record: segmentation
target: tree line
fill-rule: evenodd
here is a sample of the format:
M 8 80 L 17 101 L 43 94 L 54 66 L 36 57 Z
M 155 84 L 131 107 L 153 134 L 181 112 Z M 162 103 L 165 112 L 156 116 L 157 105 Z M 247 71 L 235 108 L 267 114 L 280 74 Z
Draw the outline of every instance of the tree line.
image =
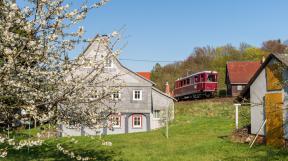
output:
M 287 49 L 287 45 L 279 40 L 269 40 L 264 42 L 263 42 L 261 47 L 256 47 L 246 43 L 241 43 L 238 48 L 230 44 L 218 47 L 207 46 L 203 47 L 196 47 L 193 51 L 185 60 L 174 63 L 169 64 L 162 66 L 158 63 L 156 63 L 151 72 L 151 80 L 155 82 L 157 87 L 163 91 L 165 90 L 165 83 L 168 81 L 172 89 L 174 89 L 174 83 L 178 78 L 189 75 L 193 73 L 205 70 L 210 70 L 217 71 L 219 75 L 219 91 L 225 92 L 226 88 L 225 83 L 225 79 L 226 63 L 229 61 L 260 61 L 264 58 L 271 53 L 285 53 Z

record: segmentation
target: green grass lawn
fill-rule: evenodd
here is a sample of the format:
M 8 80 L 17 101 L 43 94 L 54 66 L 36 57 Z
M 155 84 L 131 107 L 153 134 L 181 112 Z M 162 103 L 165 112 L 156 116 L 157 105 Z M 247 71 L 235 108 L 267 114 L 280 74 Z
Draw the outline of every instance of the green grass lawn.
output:
M 84 156 L 91 156 L 96 157 L 100 160 L 121 160 L 140 161 L 144 160 L 159 161 L 163 160 L 176 161 L 190 160 L 195 161 L 243 161 L 288 160 L 288 151 L 284 150 L 271 149 L 265 146 L 257 145 L 251 149 L 245 144 L 240 144 L 231 142 L 228 137 L 234 129 L 234 110 L 232 103 L 226 102 L 196 101 L 198 102 L 187 102 L 177 103 L 175 108 L 176 117 L 169 127 L 169 140 L 165 136 L 165 128 L 145 133 L 140 133 L 104 136 L 104 139 L 113 143 L 113 146 L 102 146 L 99 139 L 91 137 L 73 137 L 79 142 L 76 144 L 71 143 L 69 138 L 63 138 L 47 140 L 43 146 L 30 149 L 29 154 L 27 149 L 23 149 L 19 151 L 14 150 L 10 150 L 7 160 L 19 161 L 23 160 L 72 160 L 57 151 L 56 146 L 59 142 L 66 148 Z M 241 125 L 246 124 L 248 117 L 246 119 L 244 114 L 249 115 L 247 109 L 241 109 Z

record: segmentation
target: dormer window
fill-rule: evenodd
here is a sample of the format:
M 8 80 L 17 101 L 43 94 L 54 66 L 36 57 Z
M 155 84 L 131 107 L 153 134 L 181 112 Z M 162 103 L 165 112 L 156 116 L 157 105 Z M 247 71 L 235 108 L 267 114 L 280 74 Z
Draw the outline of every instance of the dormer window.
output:
M 105 62 L 105 68 L 112 68 L 113 66 L 113 61 L 111 59 L 107 59 Z

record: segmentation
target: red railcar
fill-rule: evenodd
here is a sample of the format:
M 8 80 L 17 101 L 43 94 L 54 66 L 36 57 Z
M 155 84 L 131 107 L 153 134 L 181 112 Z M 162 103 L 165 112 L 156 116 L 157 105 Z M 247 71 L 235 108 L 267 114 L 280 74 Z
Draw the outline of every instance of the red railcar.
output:
M 177 80 L 175 82 L 174 97 L 178 100 L 189 99 L 214 97 L 217 92 L 218 80 L 218 73 L 215 71 L 202 71 Z

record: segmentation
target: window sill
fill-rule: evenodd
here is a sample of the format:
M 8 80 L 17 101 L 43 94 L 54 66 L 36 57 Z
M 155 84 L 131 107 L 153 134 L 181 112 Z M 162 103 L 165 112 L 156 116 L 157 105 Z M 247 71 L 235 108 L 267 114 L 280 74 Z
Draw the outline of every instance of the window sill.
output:
M 142 127 L 133 127 L 133 129 L 142 129 Z

